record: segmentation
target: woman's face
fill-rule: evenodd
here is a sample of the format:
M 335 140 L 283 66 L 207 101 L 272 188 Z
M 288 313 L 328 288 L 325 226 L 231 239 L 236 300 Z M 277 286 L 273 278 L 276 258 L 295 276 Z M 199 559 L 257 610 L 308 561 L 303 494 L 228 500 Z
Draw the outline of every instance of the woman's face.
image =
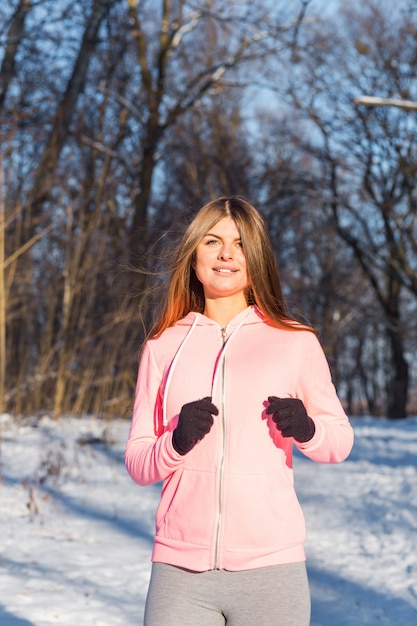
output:
M 245 291 L 249 284 L 245 256 L 243 251 L 239 231 L 232 217 L 225 217 L 215 224 L 205 236 L 197 247 L 194 267 L 197 277 L 203 286 L 205 298 L 241 297 L 245 298 Z

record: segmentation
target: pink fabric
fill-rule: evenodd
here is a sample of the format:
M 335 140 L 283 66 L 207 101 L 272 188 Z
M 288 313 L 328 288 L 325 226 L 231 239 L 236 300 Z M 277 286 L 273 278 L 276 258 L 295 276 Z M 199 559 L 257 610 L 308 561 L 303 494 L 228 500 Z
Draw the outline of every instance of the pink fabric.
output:
M 334 389 L 325 355 L 315 335 L 308 331 L 281 330 L 269 325 L 256 307 L 249 307 L 229 323 L 225 348 L 218 323 L 198 313 L 192 313 L 145 346 L 139 369 L 132 423 L 125 456 L 126 466 L 133 479 L 141 486 L 163 481 L 161 501 L 157 510 L 153 560 L 201 571 L 216 568 L 239 570 L 304 560 L 305 522 L 294 488 L 292 465 L 292 448 L 294 444 L 307 456 L 317 462 L 336 463 L 345 459 L 353 446 L 353 431 Z M 183 404 L 210 395 L 220 412 L 209 434 L 184 457 L 177 454 L 172 445 L 172 432 Z M 303 445 L 282 437 L 265 410 L 268 395 L 301 398 L 316 427 L 315 436 Z

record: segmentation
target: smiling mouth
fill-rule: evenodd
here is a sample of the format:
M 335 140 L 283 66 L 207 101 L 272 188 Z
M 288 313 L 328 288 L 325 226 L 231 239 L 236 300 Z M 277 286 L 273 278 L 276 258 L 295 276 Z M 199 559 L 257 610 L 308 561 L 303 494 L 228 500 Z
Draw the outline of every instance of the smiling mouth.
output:
M 214 268 L 214 271 L 218 273 L 229 274 L 237 272 L 237 270 L 229 269 L 220 269 Z

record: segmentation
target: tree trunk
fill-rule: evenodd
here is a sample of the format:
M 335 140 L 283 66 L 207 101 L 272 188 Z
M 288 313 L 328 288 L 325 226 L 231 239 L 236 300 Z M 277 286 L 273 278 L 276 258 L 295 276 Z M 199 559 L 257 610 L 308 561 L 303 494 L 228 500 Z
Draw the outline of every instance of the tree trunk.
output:
M 401 334 L 396 328 L 387 330 L 391 345 L 392 377 L 389 383 L 387 393 L 388 399 L 387 416 L 391 419 L 401 419 L 407 416 L 406 408 L 407 404 L 409 377 L 409 367 L 407 362 L 404 357 L 404 353 L 403 342 Z
M 3 59 L 0 70 L 0 110 L 2 109 L 10 83 L 15 74 L 15 61 L 19 45 L 23 36 L 25 20 L 28 13 L 31 7 L 32 0 L 20 0 L 18 5 L 11 19 L 6 38 L 7 43 Z
M 400 296 L 401 286 L 398 280 L 394 276 L 388 275 L 388 296 L 386 301 L 387 329 L 387 335 L 389 339 L 391 347 L 391 360 L 392 366 L 391 370 L 392 374 L 388 384 L 387 395 L 387 416 L 391 419 L 400 419 L 406 417 L 406 409 L 408 392 L 409 376 L 409 367 L 404 355 L 403 337 L 400 312 Z
M 141 169 L 139 175 L 139 189 L 134 200 L 134 212 L 130 235 L 129 249 L 132 263 L 138 262 L 141 263 L 143 255 L 145 251 L 147 242 L 148 216 L 148 209 L 150 200 L 152 185 L 152 181 L 155 168 L 155 153 L 158 146 L 160 135 L 158 127 L 158 122 L 156 119 L 153 124 L 148 124 L 148 130 L 143 151 Z
M 6 298 L 5 275 L 5 209 L 3 199 L 3 190 L 4 186 L 3 171 L 3 162 L 1 154 L 0 157 L 0 414 L 5 411 L 6 372 Z

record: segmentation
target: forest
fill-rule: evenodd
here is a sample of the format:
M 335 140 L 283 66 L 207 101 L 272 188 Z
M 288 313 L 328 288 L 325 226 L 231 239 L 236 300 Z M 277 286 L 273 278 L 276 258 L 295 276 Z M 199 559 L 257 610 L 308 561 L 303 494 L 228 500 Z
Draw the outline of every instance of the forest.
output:
M 163 283 L 168 271 L 166 255 L 195 211 L 217 195 L 245 195 L 262 213 L 272 238 L 286 298 L 293 315 L 318 327 L 339 395 L 350 415 L 385 415 L 394 420 L 417 414 L 417 19 L 417 2 L 410 0 L 149 0 L 4 0 L 0 8 L 0 411 L 17 415 L 49 414 L 57 418 L 67 415 L 129 416 L 145 322 L 153 314 L 152 285 Z M 145 296 L 149 306 L 142 314 Z

